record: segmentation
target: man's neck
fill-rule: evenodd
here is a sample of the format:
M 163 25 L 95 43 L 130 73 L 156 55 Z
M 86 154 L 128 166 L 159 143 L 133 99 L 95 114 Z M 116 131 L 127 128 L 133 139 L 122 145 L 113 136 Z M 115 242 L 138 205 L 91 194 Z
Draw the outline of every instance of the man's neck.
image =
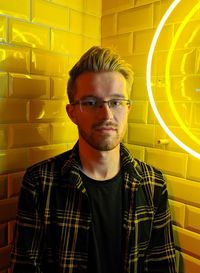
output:
M 119 145 L 112 150 L 108 151 L 100 151 L 95 149 L 86 143 L 82 141 L 79 141 L 79 154 L 82 166 L 82 169 L 85 174 L 91 178 L 98 180 L 105 180 L 109 179 L 113 177 L 119 172 L 120 168 L 120 145 Z

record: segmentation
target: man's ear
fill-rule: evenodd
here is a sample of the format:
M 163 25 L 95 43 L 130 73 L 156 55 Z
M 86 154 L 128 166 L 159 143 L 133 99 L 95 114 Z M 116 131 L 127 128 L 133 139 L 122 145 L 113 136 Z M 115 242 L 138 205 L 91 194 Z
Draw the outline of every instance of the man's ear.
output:
M 75 107 L 73 105 L 69 104 L 67 104 L 66 107 L 66 111 L 69 117 L 75 125 L 76 123 L 77 125 L 77 120 L 75 111 Z

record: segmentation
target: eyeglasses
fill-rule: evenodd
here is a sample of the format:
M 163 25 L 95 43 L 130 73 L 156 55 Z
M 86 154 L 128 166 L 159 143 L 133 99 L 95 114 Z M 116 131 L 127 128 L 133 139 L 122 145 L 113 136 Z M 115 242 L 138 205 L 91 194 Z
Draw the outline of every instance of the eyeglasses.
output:
M 113 111 L 117 111 L 131 105 L 132 103 L 132 101 L 128 99 L 116 99 L 118 98 L 108 100 L 106 101 L 96 98 L 86 98 L 84 99 L 80 99 L 70 104 L 73 105 L 80 105 L 80 109 L 82 112 L 87 111 L 94 111 L 98 109 L 103 107 L 104 104 L 107 104 L 109 108 Z

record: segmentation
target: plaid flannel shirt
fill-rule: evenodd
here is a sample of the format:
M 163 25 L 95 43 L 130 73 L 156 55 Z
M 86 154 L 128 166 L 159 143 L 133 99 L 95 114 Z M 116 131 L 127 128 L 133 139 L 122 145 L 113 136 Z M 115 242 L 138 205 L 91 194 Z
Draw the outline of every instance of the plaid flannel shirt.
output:
M 37 164 L 27 169 L 24 177 L 19 200 L 15 238 L 12 249 L 12 273 L 87 273 L 88 253 L 89 237 L 92 217 L 87 194 L 82 182 L 80 171 L 80 162 L 78 154 L 78 143 L 72 150 Z M 151 166 L 132 157 L 123 144 L 121 144 L 120 151 L 123 176 L 123 224 L 122 229 L 123 273 L 175 273 L 175 254 L 170 213 L 168 205 L 166 184 L 161 172 Z

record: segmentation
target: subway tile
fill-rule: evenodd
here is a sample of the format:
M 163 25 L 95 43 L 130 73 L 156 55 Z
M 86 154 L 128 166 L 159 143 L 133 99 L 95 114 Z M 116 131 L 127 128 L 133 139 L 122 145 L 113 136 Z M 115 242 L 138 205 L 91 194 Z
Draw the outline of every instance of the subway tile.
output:
M 192 117 L 191 126 L 194 128 L 200 128 L 200 119 L 199 121 L 200 113 L 200 104 L 199 102 L 195 102 L 193 99 L 192 108 Z
M 56 5 L 52 3 L 46 1 L 40 0 L 33 0 L 32 3 L 32 21 L 35 22 L 40 23 L 51 26 L 52 27 L 64 29 L 68 30 L 68 9 L 64 7 Z
M 16 215 L 17 206 L 18 202 L 18 197 L 13 197 L 15 198 L 12 198 L 0 200 L 0 223 L 4 223 L 15 219 Z
M 181 264 L 179 273 L 195 273 L 199 272 L 200 266 L 200 259 L 198 259 L 194 257 L 192 257 L 192 256 L 185 253 L 182 253 L 181 256 Z
M 194 74 L 195 72 L 195 65 L 196 55 L 196 51 L 193 47 L 192 49 L 174 50 L 173 57 L 170 63 L 170 69 L 171 69 L 170 73 L 173 75 L 181 75 Z
M 134 101 L 131 109 L 129 115 L 128 122 L 133 123 L 147 123 L 148 104 L 148 101 Z
M 0 174 L 4 174 L 14 172 L 20 171 L 25 169 L 28 165 L 28 149 L 24 148 L 20 149 L 15 149 L 1 150 L 0 155 Z
M 66 100 L 67 98 L 67 78 L 65 77 L 51 77 L 50 81 L 51 91 L 51 98 L 54 99 L 62 99 Z
M 155 30 L 156 29 L 146 29 L 148 30 L 135 31 L 134 34 L 134 43 L 133 50 L 134 54 L 148 53 Z
M 52 143 L 54 144 L 65 143 L 69 143 L 77 141 L 78 137 L 78 133 L 76 125 L 75 126 L 72 122 L 69 122 L 65 123 L 52 123 L 51 126 L 51 131 Z
M 10 265 L 10 258 L 11 246 L 9 245 L 1 248 L 0 249 L 0 258 L 1 256 L 0 263 L 0 269 L 4 269 L 9 267 Z M 7 273 L 6 271 L 2 273 Z
M 58 144 L 56 145 L 50 145 L 46 146 L 34 147 L 30 148 L 30 152 L 29 165 L 32 165 L 38 162 L 42 161 L 46 159 L 54 156 L 64 152 L 67 151 L 68 144 Z
M 8 93 L 8 74 L 6 73 L 1 72 L 0 75 L 0 87 L 1 85 L 0 94 L 0 98 L 2 98 L 7 97 Z
M 2 16 L 0 16 L 0 42 L 6 42 L 7 40 L 7 34 L 6 30 L 7 24 L 6 17 Z
M 85 10 L 86 12 L 97 16 L 101 16 L 101 12 L 102 2 L 101 0 L 92 1 L 94 0 L 85 0 Z
M 188 180 L 173 176 L 167 175 L 166 176 L 168 187 L 169 195 L 171 199 L 176 200 L 183 203 L 191 205 L 200 207 L 200 200 L 199 196 L 200 188 L 200 183 Z
M 84 1 L 82 0 L 75 0 L 77 1 L 71 0 L 51 0 L 51 2 L 56 4 L 71 8 L 77 10 L 85 11 L 84 10 Z
M 133 101 L 134 102 L 136 100 L 147 100 L 148 96 L 146 84 L 146 80 L 144 76 L 139 77 L 135 76 L 134 79 L 133 85 L 132 89 L 131 98 Z M 127 60 L 129 63 L 128 59 Z
M 159 150 L 159 149 L 146 148 L 146 161 L 150 164 L 162 170 L 164 173 L 172 175 L 179 177 L 185 178 L 186 174 L 187 162 L 187 155 L 185 154 L 168 151 Z
M 125 33 L 127 34 L 123 34 L 109 37 L 105 38 L 102 39 L 102 46 L 106 47 L 110 47 L 117 51 L 121 56 L 127 55 L 131 55 L 132 54 L 133 42 L 133 37 L 132 33 Z
M 136 55 L 127 56 L 129 57 L 124 57 L 124 60 L 128 62 L 132 67 L 132 69 L 134 73 L 135 77 L 142 77 L 144 76 L 146 72 L 147 58 L 146 54 L 134 54 Z
M 74 54 L 81 55 L 83 52 L 83 37 L 80 35 L 75 34 L 60 30 L 52 29 L 51 35 L 52 33 L 51 46 L 52 50 L 56 52 L 59 52 L 67 54 Z
M 174 31 L 174 29 L 173 25 L 165 25 L 162 29 L 162 30 L 159 36 L 156 44 L 155 51 L 160 50 L 167 50 L 167 52 L 170 48 L 172 43 Z
M 83 12 L 75 11 L 77 10 L 70 9 L 69 12 L 69 30 L 71 33 L 82 34 L 83 34 L 83 26 L 84 16 Z
M 198 258 L 200 258 L 199 245 L 200 247 L 200 234 L 182 228 L 177 226 L 174 226 L 175 244 L 176 246 L 180 246 L 183 253 L 184 252 L 189 253 L 193 256 L 195 256 Z
M 185 221 L 185 204 L 173 200 L 169 200 L 169 202 L 171 214 L 172 219 L 173 223 L 181 227 L 184 227 Z
M 144 161 L 145 148 L 140 146 L 130 144 L 126 143 L 124 143 L 125 145 L 128 149 L 134 158 L 136 158 L 142 161 Z
M 98 38 L 101 36 L 101 22 L 100 18 L 97 17 L 92 15 L 86 14 L 84 14 L 83 23 L 83 30 L 82 34 L 89 37 Z
M 83 46 L 84 52 L 85 52 L 93 46 L 95 45 L 97 46 L 101 46 L 101 40 L 100 36 L 99 38 L 88 37 L 84 36 L 83 39 Z
M 46 99 L 50 98 L 50 81 L 49 77 L 33 75 L 20 74 L 10 73 L 9 76 L 9 97 L 16 98 L 27 98 L 31 99 L 36 98 Z
M 0 175 L 0 200 L 7 198 L 8 188 L 8 182 L 7 175 Z
M 192 101 L 194 102 L 199 100 L 200 98 L 199 85 L 200 87 L 200 80 L 199 75 L 184 75 L 182 76 L 175 76 L 170 78 L 170 82 L 171 88 L 173 91 L 173 98 L 174 100 L 185 101 Z
M 183 21 L 186 17 L 187 18 L 189 11 L 198 4 L 198 1 L 196 0 L 191 0 L 189 1 L 181 1 L 176 7 L 175 11 L 171 13 L 171 14 L 169 17 L 167 22 L 170 23 L 174 23 Z M 161 7 L 161 11 L 162 13 L 166 11 L 169 6 L 172 2 L 171 0 L 164 0 L 166 1 L 162 1 Z M 193 21 L 195 19 L 199 19 L 198 13 L 197 13 L 192 17 Z
M 66 75 L 67 71 L 67 66 L 68 60 L 66 56 L 65 55 L 57 54 L 53 53 L 49 51 L 45 51 L 39 50 L 33 49 L 35 50 L 32 50 L 31 72 L 34 74 L 51 75 L 59 76 L 58 75 L 62 76 Z
M 8 245 L 8 228 L 7 224 L 0 224 L 0 248 L 5 246 Z
M 47 145 L 50 144 L 50 131 L 49 124 L 19 124 L 15 125 L 11 125 L 9 129 L 9 148 L 15 148 L 33 146 Z
M 15 173 L 12 173 L 8 175 L 8 198 L 15 197 L 19 195 L 22 183 L 23 175 L 24 177 L 24 172 L 19 172 Z
M 15 2 L 12 0 L 0 0 L 0 8 L 1 6 L 0 13 L 2 14 L 12 16 L 17 18 L 26 19 L 24 20 L 29 20 L 30 16 L 30 11 L 29 0 L 19 0 Z
M 200 160 L 190 155 L 189 155 L 188 159 L 187 174 L 187 178 L 191 180 L 200 181 L 200 174 L 199 172 Z
M 30 111 L 29 116 L 30 122 L 38 122 L 61 121 L 65 121 L 67 118 L 67 114 L 65 108 L 66 108 L 66 104 L 64 101 L 56 100 L 51 100 L 53 101 L 47 100 L 34 100 L 30 101 Z
M 28 48 L 22 47 L 13 46 L 7 45 L 0 45 L 0 70 L 11 72 L 25 73 L 29 72 L 30 68 L 30 51 Z
M 143 124 L 129 123 L 128 128 L 128 143 L 137 145 L 146 146 L 153 146 L 154 142 L 154 127 L 153 125 Z
M 27 120 L 27 106 L 28 102 L 26 100 L 10 99 L 1 99 L 0 102 L 0 122 L 3 123 L 7 123 L 26 122 Z M 18 113 L 14 115 L 13 113 Z
M 0 149 L 6 149 L 8 146 L 8 125 L 1 124 L 0 127 Z
M 159 2 L 159 0 L 135 0 L 135 5 L 136 7 L 139 6 L 150 4 L 155 2 Z
M 119 33 L 124 32 L 142 29 L 150 28 L 152 27 L 153 13 L 152 5 L 147 5 L 140 7 L 126 10 L 118 13 L 118 23 L 117 21 L 118 27 L 118 31 Z
M 199 208 L 192 206 L 187 205 L 186 208 L 186 216 L 185 220 L 186 218 L 185 228 L 191 230 L 195 232 L 200 233 L 200 208 Z
M 121 10 L 133 7 L 133 5 L 134 5 L 132 0 L 117 0 L 119 1 L 114 0 L 111 0 L 107 1 L 102 1 L 102 9 L 103 15 L 105 12 L 112 11 Z
M 31 47 L 35 48 L 48 49 L 50 48 L 49 40 L 50 42 L 50 31 L 47 27 L 43 27 L 43 26 L 25 22 L 13 19 L 9 19 L 9 42 L 13 44 L 17 44 Z
M 9 246 L 13 241 L 14 239 L 15 225 L 16 221 L 14 219 L 13 221 L 9 221 L 8 224 L 8 242 Z
M 113 14 L 111 14 L 102 16 L 101 21 L 101 35 L 104 39 L 104 37 L 117 34 L 117 14 L 115 13 Z
M 184 30 L 184 36 L 183 34 L 179 36 L 179 40 L 178 38 L 176 45 L 176 48 L 190 48 L 199 47 L 200 41 L 200 31 L 199 27 L 200 23 L 200 20 L 196 20 L 194 21 L 189 21 L 184 27 L 183 32 Z M 181 24 L 177 24 L 176 26 L 175 24 L 175 32 L 180 28 Z

